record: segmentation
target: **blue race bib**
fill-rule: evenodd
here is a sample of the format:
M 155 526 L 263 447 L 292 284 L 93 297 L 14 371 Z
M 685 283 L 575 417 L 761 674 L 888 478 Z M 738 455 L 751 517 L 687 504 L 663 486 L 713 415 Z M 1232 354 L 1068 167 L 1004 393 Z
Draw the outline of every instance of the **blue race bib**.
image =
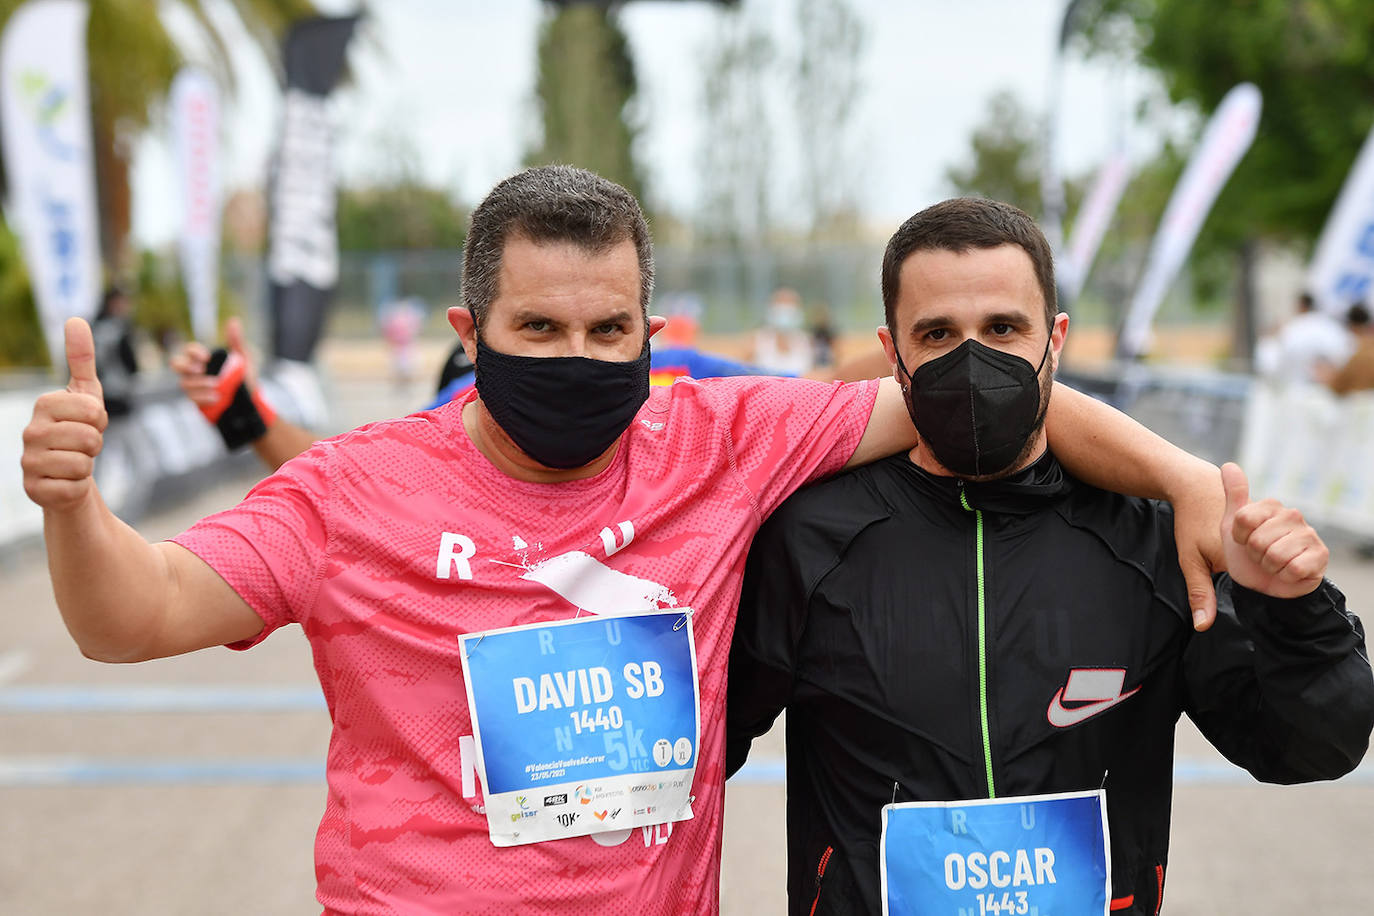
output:
M 469 634 L 459 638 L 490 837 L 496 846 L 509 846 L 691 819 L 691 788 L 700 740 L 698 680 L 690 609 L 677 609 L 623 615 L 590 617 Z
M 1103 790 L 999 799 L 891 804 L 883 808 L 880 853 L 883 913 L 893 916 L 1107 916 L 1110 899 L 1109 836 Z

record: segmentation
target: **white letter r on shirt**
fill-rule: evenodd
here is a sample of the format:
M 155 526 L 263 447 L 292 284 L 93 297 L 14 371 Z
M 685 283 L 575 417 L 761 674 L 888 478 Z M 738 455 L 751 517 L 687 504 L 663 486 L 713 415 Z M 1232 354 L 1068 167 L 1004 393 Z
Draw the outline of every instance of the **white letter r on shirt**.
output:
M 452 570 L 456 567 L 460 579 L 471 580 L 473 576 L 468 559 L 475 554 L 475 544 L 468 536 L 443 531 L 437 559 L 436 576 L 440 579 L 450 579 Z

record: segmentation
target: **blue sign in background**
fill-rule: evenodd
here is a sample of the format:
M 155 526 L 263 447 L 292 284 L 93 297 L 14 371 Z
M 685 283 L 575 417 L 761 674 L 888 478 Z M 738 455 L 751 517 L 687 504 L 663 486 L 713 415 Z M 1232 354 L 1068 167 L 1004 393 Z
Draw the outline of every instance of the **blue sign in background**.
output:
M 544 626 L 463 637 L 462 644 L 482 744 L 488 794 L 642 773 L 648 775 L 693 768 L 698 742 L 696 683 L 689 629 L 682 611 L 633 616 L 591 617 Z M 680 751 L 683 737 L 690 743 L 690 755 L 654 756 L 654 743 L 664 739 Z
M 1039 913 L 1043 916 L 1101 916 L 1106 912 L 1108 892 L 1105 829 L 1102 801 L 1096 793 L 1018 799 L 951 807 L 903 805 L 887 806 L 884 860 L 889 914 L 920 916 L 956 916 L 985 913 Z M 997 864 L 998 883 L 994 885 L 987 858 L 996 850 L 1007 854 Z M 991 894 L 996 908 L 980 908 L 979 897 Z M 1018 851 L 1025 853 L 1027 868 L 1016 870 Z M 1037 850 L 1050 850 L 1054 861 L 1047 869 L 1044 854 Z M 1011 910 L 1002 902 L 1009 895 Z

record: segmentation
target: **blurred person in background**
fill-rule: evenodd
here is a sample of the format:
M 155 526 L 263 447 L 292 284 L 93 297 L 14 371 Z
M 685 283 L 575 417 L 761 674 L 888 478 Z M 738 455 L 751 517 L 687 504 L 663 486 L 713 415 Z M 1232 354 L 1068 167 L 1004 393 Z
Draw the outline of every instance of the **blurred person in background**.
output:
M 1339 395 L 1374 389 L 1374 328 L 1368 306 L 1364 303 L 1356 303 L 1347 312 L 1347 327 L 1356 343 L 1354 350 L 1347 361 L 1328 376 L 1326 382 L 1333 392 Z
M 43 510 L 50 572 L 63 621 L 84 655 L 107 662 L 133 662 L 223 645 L 246 650 L 286 624 L 299 623 L 310 642 L 334 727 L 327 764 L 328 797 L 316 844 L 317 895 L 327 912 L 488 912 L 717 913 L 724 793 L 725 667 L 746 549 L 760 522 L 789 494 L 811 480 L 912 447 L 916 438 L 895 381 L 837 384 L 761 377 L 691 380 L 651 388 L 648 341 L 666 322 L 647 313 L 654 273 L 647 225 L 633 196 L 617 185 L 568 165 L 528 169 L 499 183 L 473 212 L 463 257 L 462 307 L 450 308 L 449 319 L 476 366 L 476 390 L 433 411 L 379 423 L 318 443 L 255 488 L 238 506 L 202 521 L 170 542 L 151 544 L 107 509 L 90 474 L 106 419 L 87 325 L 73 318 L 66 327 L 70 385 L 40 398 L 24 438 L 25 491 Z M 699 743 L 683 759 L 693 761 L 688 809 L 634 812 L 624 803 L 595 812 L 567 793 L 524 797 L 510 822 L 489 813 L 487 774 L 510 755 L 475 732 L 469 696 L 510 695 L 511 681 L 468 682 L 460 638 L 473 633 L 498 642 L 528 627 L 573 626 L 586 613 L 636 619 L 670 615 L 694 640 L 695 662 L 671 673 L 672 695 L 699 697 Z M 1217 471 L 1086 396 L 1063 388 L 1049 413 L 1049 434 L 1066 465 L 1092 481 L 1176 500 L 1180 548 L 1200 614 L 1216 609 L 1207 569 L 1219 561 Z M 642 736 L 654 723 L 641 720 L 617 748 L 652 768 Z M 516 821 L 566 837 L 529 844 L 508 833 Z M 556 733 L 527 733 L 549 760 L 561 758 Z M 659 841 L 618 825 L 632 816 L 658 828 Z M 542 650 L 520 656 L 535 671 L 559 664 Z M 634 643 L 628 649 L 654 659 L 654 645 Z
M 319 439 L 315 433 L 278 416 L 262 396 L 258 384 L 257 366 L 247 347 L 240 320 L 235 316 L 225 322 L 225 357 L 219 370 L 213 374 L 207 371 L 214 353 L 202 343 L 195 340 L 184 344 L 169 362 L 183 392 L 219 430 L 227 447 L 232 449 L 248 443 L 271 471 L 311 447 Z
M 838 335 L 834 327 L 829 307 L 821 304 L 813 312 L 813 318 L 808 330 L 811 338 L 813 363 L 818 369 L 833 365 L 836 360 L 835 349 Z
M 132 323 L 132 300 L 124 289 L 112 285 L 104 291 L 98 311 L 92 324 L 97 374 L 105 394 L 106 409 L 111 419 L 126 416 L 133 411 L 137 373 L 139 369 L 134 343 L 134 331 Z
M 1273 335 L 1256 346 L 1256 369 L 1261 375 L 1280 384 L 1299 383 L 1321 383 L 1335 368 L 1344 364 L 1354 349 L 1354 341 L 1349 331 L 1338 319 L 1316 306 L 1311 295 L 1305 292 L 1299 297 L 1296 314 Z
M 767 310 L 765 324 L 754 333 L 751 355 L 751 362 L 770 374 L 789 376 L 800 376 L 811 370 L 814 364 L 812 342 L 804 326 L 805 318 L 800 295 L 794 289 L 783 287 L 774 291 Z
M 424 322 L 426 308 L 423 302 L 415 297 L 405 297 L 384 306 L 379 317 L 380 328 L 389 350 L 393 382 L 398 389 L 408 387 L 418 374 L 418 338 Z
M 436 386 L 436 394 L 442 393 L 454 381 L 470 377 L 474 370 L 473 364 L 459 341 L 450 350 L 441 366 L 440 373 Z
M 1342 397 L 1353 393 L 1374 391 L 1374 325 L 1368 305 L 1364 303 L 1357 303 L 1348 310 L 1346 319 L 1348 328 L 1357 343 L 1355 349 L 1345 364 L 1330 374 L 1326 381 L 1332 392 Z M 1355 552 L 1363 560 L 1374 560 L 1374 538 L 1366 537 L 1356 539 Z
M 656 386 L 671 385 L 679 378 L 709 378 L 768 374 L 762 367 L 746 364 L 701 350 L 698 346 L 701 310 L 699 301 L 691 293 L 668 297 L 667 323 L 661 332 L 651 340 L 650 375 L 651 384 Z

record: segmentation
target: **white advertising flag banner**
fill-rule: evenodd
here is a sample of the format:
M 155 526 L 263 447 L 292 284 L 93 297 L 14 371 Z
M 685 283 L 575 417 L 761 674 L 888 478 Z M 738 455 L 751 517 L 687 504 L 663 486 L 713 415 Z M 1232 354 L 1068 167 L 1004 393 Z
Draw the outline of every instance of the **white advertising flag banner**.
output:
M 217 335 L 221 198 L 219 126 L 220 114 L 219 90 L 213 79 L 202 70 L 188 67 L 179 72 L 172 85 L 170 96 L 171 121 L 182 203 L 181 229 L 179 243 L 181 271 L 188 296 L 193 333 L 197 340 L 212 341 Z
M 1120 341 L 1120 354 L 1128 358 L 1143 354 L 1148 347 L 1152 321 L 1166 293 L 1186 259 L 1199 231 L 1222 188 L 1255 138 L 1261 111 L 1261 93 L 1253 84 L 1241 83 L 1228 93 L 1211 119 L 1168 204 L 1152 244 L 1144 273 L 1130 305 Z
M 1371 131 L 1359 154 L 1320 236 L 1309 271 L 1308 288 L 1321 309 L 1341 315 L 1350 304 L 1367 299 L 1374 274 L 1374 131 Z
M 100 284 L 100 261 L 86 60 L 87 4 L 81 0 L 31 0 L 13 13 L 0 40 L 0 122 L 12 213 L 30 274 L 34 295 L 53 363 L 61 367 L 64 353 L 62 325 L 69 316 L 91 317 L 96 310 Z
M 1127 184 L 1130 173 L 1129 160 L 1124 150 L 1116 150 L 1099 171 L 1091 190 L 1080 207 L 1069 243 L 1058 272 L 1066 304 L 1072 303 L 1080 294 L 1108 227 L 1115 213 Z

